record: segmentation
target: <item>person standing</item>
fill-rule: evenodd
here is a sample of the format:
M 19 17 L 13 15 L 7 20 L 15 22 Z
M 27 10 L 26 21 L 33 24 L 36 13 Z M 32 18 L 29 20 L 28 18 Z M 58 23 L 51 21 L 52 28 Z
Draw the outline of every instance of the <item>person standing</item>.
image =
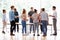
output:
M 14 10 L 14 6 L 11 6 L 11 10 L 9 12 L 9 16 L 11 28 L 10 26 L 10 35 L 13 36 L 14 36 L 13 32 L 15 27 L 15 19 Z
M 40 14 L 42 13 L 42 9 L 39 14 L 39 19 L 40 17 L 39 23 L 41 23 L 41 15 Z M 42 35 L 42 24 L 38 24 L 40 25 L 41 33 Z
M 57 29 L 56 25 L 57 21 L 57 17 L 56 6 L 54 6 L 52 7 L 53 13 L 53 15 L 49 15 L 49 16 L 53 17 L 53 22 L 54 34 L 52 35 L 57 35 Z
M 6 34 L 5 33 L 5 31 L 4 30 L 6 26 L 7 22 L 6 19 L 7 21 L 6 15 L 6 11 L 7 10 L 3 9 L 3 18 L 2 16 L 3 28 L 2 33 Z
M 33 23 L 34 27 L 34 32 L 33 36 L 35 36 L 36 29 L 37 31 L 37 36 L 41 36 L 39 34 L 39 14 L 38 14 L 36 9 L 34 9 L 34 14 L 32 16 L 33 21 L 34 25 Z
M 19 32 L 19 25 L 17 24 L 16 23 L 19 23 L 19 15 L 15 7 L 14 9 L 15 19 L 15 32 L 16 30 L 16 25 L 17 27 L 17 32 Z
M 48 15 L 45 11 L 45 8 L 42 8 L 41 11 L 40 15 L 41 17 L 41 21 L 42 25 L 41 29 L 42 27 L 43 36 L 47 36 L 47 28 L 48 22 L 49 18 L 48 20 Z
M 30 23 L 32 23 L 33 23 L 32 16 L 34 14 L 34 10 L 32 6 L 31 8 L 31 11 L 28 12 L 28 15 L 30 19 Z M 30 27 L 30 34 L 33 28 L 34 28 L 33 24 L 31 24 Z
M 24 31 L 26 36 L 26 23 L 27 19 L 26 15 L 26 11 L 27 10 L 23 9 L 21 17 L 22 21 L 22 35 L 24 35 Z

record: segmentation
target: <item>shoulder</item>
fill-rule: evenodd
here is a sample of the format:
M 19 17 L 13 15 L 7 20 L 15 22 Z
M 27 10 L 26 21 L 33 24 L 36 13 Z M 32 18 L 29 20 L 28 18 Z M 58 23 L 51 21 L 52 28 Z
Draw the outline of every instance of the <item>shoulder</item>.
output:
M 9 13 L 12 13 L 14 11 L 10 10 Z
M 30 13 L 32 11 L 27 12 Z
M 18 13 L 17 10 L 16 13 Z

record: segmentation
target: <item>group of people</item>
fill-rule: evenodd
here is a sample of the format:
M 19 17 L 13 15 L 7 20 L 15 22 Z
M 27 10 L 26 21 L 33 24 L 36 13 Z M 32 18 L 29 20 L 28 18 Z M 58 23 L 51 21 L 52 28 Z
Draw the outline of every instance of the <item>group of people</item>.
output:
M 30 24 L 30 34 L 33 30 L 33 36 L 35 36 L 36 29 L 37 31 L 37 36 L 41 36 L 39 34 L 39 24 L 40 26 L 41 31 L 43 34 L 43 36 L 47 36 L 47 25 L 49 25 L 49 16 L 52 17 L 53 17 L 53 21 L 54 33 L 53 35 L 57 35 L 57 30 L 56 26 L 57 18 L 56 6 L 54 6 L 52 7 L 53 13 L 53 15 L 48 15 L 48 13 L 46 13 L 45 8 L 41 8 L 41 9 L 40 13 L 38 13 L 36 8 L 35 10 L 32 6 L 31 9 L 28 13 L 28 16 L 29 20 L 27 18 L 26 9 L 24 9 L 23 8 L 22 13 L 20 17 L 17 10 L 14 6 L 11 6 L 11 10 L 9 12 L 10 26 L 11 24 L 10 31 L 10 35 L 14 36 L 16 34 L 13 34 L 13 31 L 16 32 L 16 25 L 17 27 L 17 32 L 19 32 L 19 24 L 15 24 L 18 23 L 19 23 L 19 18 L 23 19 L 22 20 L 21 22 L 22 26 L 22 35 L 26 34 L 27 33 L 26 30 L 26 21 L 27 21 L 31 21 L 29 22 L 34 24 Z M 7 22 L 6 19 L 6 11 L 7 10 L 3 9 L 3 29 L 2 33 L 6 34 L 5 33 L 4 28 L 5 28 L 7 24 L 5 23 Z

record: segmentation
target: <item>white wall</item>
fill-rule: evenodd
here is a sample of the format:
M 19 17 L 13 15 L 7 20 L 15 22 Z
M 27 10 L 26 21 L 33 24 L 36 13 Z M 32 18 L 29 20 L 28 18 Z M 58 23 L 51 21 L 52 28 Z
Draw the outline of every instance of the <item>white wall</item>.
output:
M 0 0 L 0 20 L 2 18 L 1 13 L 2 13 L 2 9 L 6 9 L 7 11 L 7 16 L 9 21 L 9 19 L 8 15 L 10 8 L 10 6 L 13 5 L 16 7 L 19 13 L 20 16 L 21 13 L 23 8 L 25 8 L 27 11 L 28 14 L 28 10 L 29 11 L 31 6 L 37 9 L 39 14 L 40 8 L 44 7 L 45 9 L 46 7 L 46 11 L 48 14 L 52 14 L 52 7 L 54 4 L 57 8 L 58 18 L 58 20 L 57 25 L 59 30 L 60 28 L 59 26 L 60 22 L 60 15 L 59 17 L 60 13 L 60 5 L 59 7 L 60 3 L 60 0 Z M 52 23 L 52 19 L 50 17 L 50 23 Z

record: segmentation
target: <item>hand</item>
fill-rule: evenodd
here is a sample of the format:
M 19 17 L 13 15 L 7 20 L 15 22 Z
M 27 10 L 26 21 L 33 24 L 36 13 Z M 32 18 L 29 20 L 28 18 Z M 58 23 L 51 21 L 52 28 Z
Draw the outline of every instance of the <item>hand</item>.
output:
M 28 21 L 28 19 L 25 20 Z
M 14 17 L 17 18 L 17 16 Z
M 48 15 L 51 16 L 53 15 Z

